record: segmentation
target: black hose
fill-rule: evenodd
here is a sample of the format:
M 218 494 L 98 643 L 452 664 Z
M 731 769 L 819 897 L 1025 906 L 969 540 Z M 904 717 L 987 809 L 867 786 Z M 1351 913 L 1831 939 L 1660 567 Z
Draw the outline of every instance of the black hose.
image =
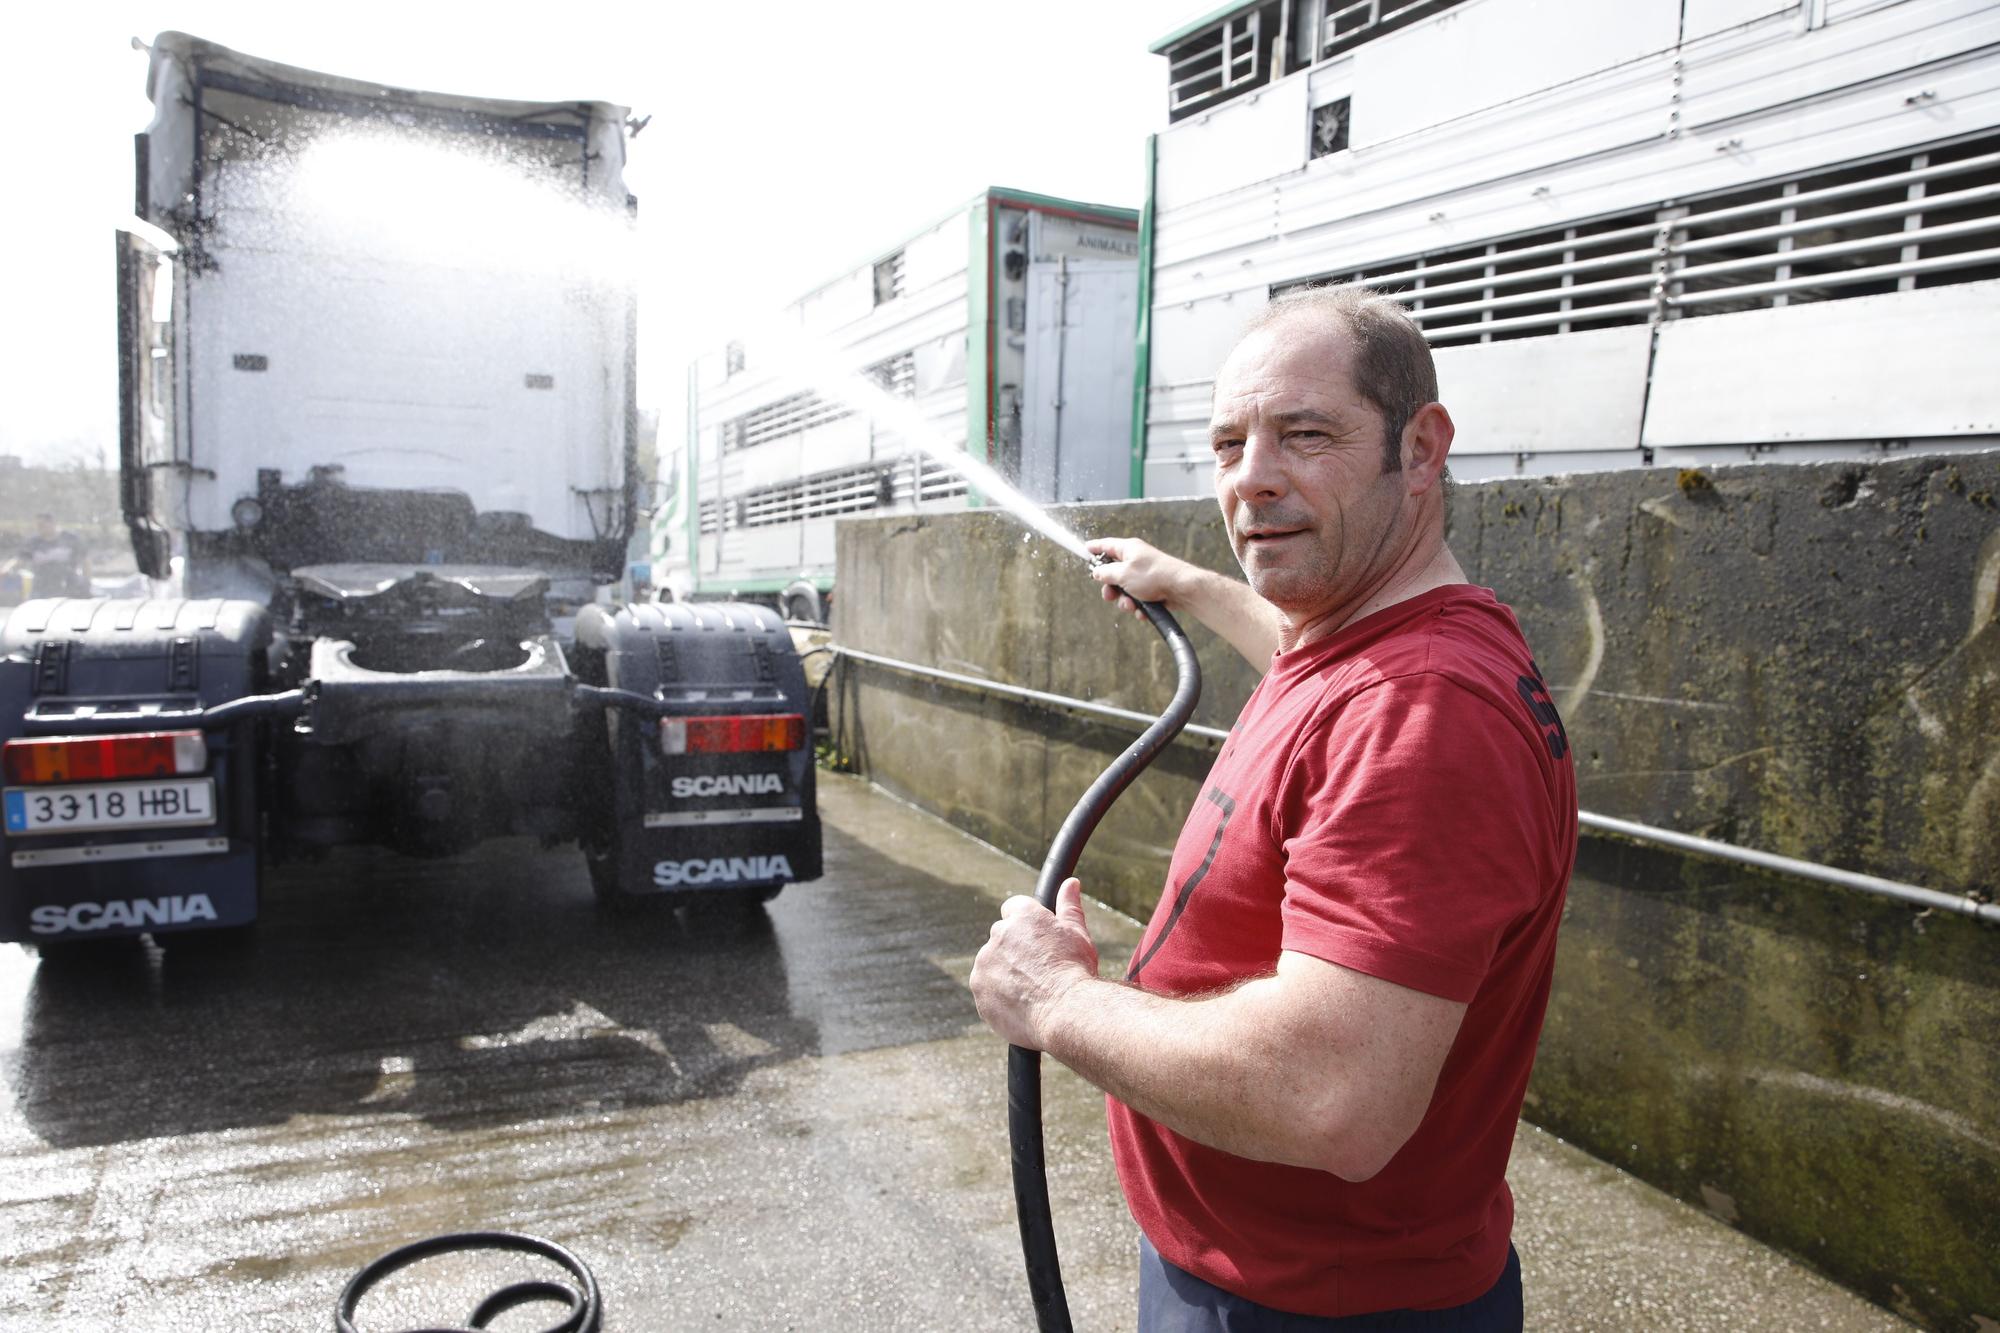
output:
M 309 689 L 301 688 L 268 695 L 240 697 L 203 710 L 200 725 L 205 729 L 220 729 L 241 721 L 252 719 L 293 717 L 304 711 L 310 703 Z
M 627 709 L 647 716 L 660 717 L 672 716 L 673 706 L 656 697 L 614 687 L 597 686 L 576 682 L 571 688 L 571 696 L 574 703 L 581 707 L 607 708 L 614 707 Z
M 1042 1119 L 1040 1052 L 1010 1045 L 1008 1056 L 1008 1106 L 1013 1176 L 1018 1218 L 1032 1299 L 1040 1333 L 1070 1333 L 1072 1326 L 1062 1282 L 1048 1195 Z M 1166 710 L 1097 778 L 1069 814 L 1052 843 L 1040 873 L 1035 896 L 1043 906 L 1053 911 L 1061 884 L 1072 875 L 1084 845 L 1112 803 L 1185 726 L 1200 696 L 1200 669 L 1187 635 L 1161 603 L 1139 602 L 1139 608 L 1172 650 L 1178 674 L 1177 690 Z
M 441 1254 L 472 1251 L 514 1251 L 542 1256 L 563 1268 L 573 1281 L 532 1280 L 514 1283 L 493 1292 L 477 1305 L 462 1328 L 410 1330 L 406 1333 L 477 1333 L 505 1311 L 536 1301 L 559 1302 L 568 1306 L 569 1315 L 543 1333 L 601 1333 L 602 1301 L 594 1275 L 578 1257 L 564 1247 L 538 1237 L 508 1232 L 469 1232 L 440 1235 L 406 1245 L 377 1258 L 352 1277 L 338 1300 L 334 1323 L 336 1333 L 359 1333 L 352 1319 L 363 1296 L 379 1282 L 403 1268 Z

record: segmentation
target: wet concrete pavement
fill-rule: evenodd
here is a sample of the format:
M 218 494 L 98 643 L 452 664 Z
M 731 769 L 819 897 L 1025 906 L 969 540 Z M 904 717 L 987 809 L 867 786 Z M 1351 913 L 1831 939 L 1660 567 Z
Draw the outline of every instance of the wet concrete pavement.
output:
M 828 877 L 785 893 L 747 925 L 598 913 L 577 854 L 505 842 L 444 864 L 358 851 L 273 874 L 254 947 L 238 955 L 135 945 L 88 959 L 49 959 L 0 945 L 0 1329 L 323 1329 L 345 1278 L 375 1254 L 440 1230 L 531 1230 L 571 1247 L 596 1269 L 612 1329 L 1031 1329 L 1007 1173 L 1003 1047 L 979 1025 L 963 982 L 1000 895 L 1029 888 L 1031 872 L 849 779 L 823 782 Z M 1902 1324 L 1710 1219 L 1526 1127 L 1513 1164 L 1531 1328 L 1895 1328 Z M 1045 1080 L 1053 1204 L 1077 1328 L 1130 1329 L 1134 1238 L 1104 1149 L 1101 1099 L 1052 1064 Z M 444 1260 L 394 1280 L 361 1310 L 365 1329 L 463 1320 L 480 1295 L 530 1262 Z M 1131 949 L 1133 923 L 1096 913 L 1108 967 Z

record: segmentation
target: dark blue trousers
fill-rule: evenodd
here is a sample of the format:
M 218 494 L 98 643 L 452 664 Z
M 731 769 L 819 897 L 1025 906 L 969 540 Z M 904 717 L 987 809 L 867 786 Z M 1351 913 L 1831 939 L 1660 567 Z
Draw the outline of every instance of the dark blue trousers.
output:
M 1399 1310 L 1343 1317 L 1308 1316 L 1272 1309 L 1219 1288 L 1162 1259 L 1152 1243 L 1141 1235 L 1138 1333 L 1520 1333 L 1524 1326 L 1523 1302 L 1518 1255 L 1510 1248 L 1507 1264 L 1498 1280 L 1485 1294 L 1463 1305 L 1440 1310 Z

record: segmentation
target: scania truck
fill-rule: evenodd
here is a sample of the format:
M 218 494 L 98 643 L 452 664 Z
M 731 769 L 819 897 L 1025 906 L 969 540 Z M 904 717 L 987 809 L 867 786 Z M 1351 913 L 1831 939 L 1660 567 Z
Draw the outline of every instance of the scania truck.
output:
M 534 103 L 408 91 L 257 60 L 184 34 L 165 33 L 150 46 L 151 125 L 136 137 L 138 231 L 117 234 L 122 510 L 151 598 L 30 600 L 0 620 L 0 762 L 4 762 L 0 940 L 39 943 L 244 927 L 255 919 L 267 866 L 362 842 L 436 858 L 506 835 L 580 847 L 599 898 L 614 906 L 676 895 L 707 906 L 751 904 L 821 872 L 804 677 L 785 625 L 773 610 L 745 604 L 621 605 L 610 601 L 641 506 L 635 456 L 635 305 L 628 261 L 637 207 L 622 179 L 630 120 L 624 108 L 597 102 Z

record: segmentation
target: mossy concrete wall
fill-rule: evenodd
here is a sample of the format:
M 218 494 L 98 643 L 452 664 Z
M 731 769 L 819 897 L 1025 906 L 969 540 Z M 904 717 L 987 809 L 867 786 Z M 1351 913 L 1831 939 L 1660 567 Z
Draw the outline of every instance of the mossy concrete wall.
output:
M 1584 809 L 1991 899 L 2000 874 L 2000 453 L 1855 464 L 1635 471 L 1460 486 L 1452 504 L 1452 544 L 1469 576 L 1514 605 L 1566 717 Z M 1528 1113 L 1531 1118 L 1933 1328 L 2000 1329 L 2000 930 L 1856 894 L 1587 835 L 1580 851 Z M 835 637 L 845 647 L 1135 710 L 1157 710 L 1172 692 L 1172 662 L 1148 627 L 1105 606 L 1075 560 L 995 513 L 845 522 L 839 533 Z M 835 712 L 844 750 L 875 781 L 1025 860 L 1037 863 L 1069 807 L 1131 731 L 850 660 L 839 676 Z M 1080 870 L 1090 892 L 1142 917 L 1157 898 L 1171 846 L 1214 753 L 1212 744 L 1183 739 L 1120 801 L 1087 848 Z M 1085 535 L 1135 535 L 1217 570 L 1235 568 L 1209 501 L 1074 506 L 1059 515 Z M 1227 728 L 1256 676 L 1224 643 L 1191 626 L 1206 676 L 1198 722 Z

